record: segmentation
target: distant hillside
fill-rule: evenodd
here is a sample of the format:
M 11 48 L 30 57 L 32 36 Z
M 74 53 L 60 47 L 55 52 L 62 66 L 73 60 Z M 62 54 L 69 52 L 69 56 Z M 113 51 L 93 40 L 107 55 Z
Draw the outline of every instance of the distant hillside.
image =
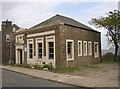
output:
M 109 48 L 111 49 L 102 49 L 102 55 L 107 54 L 105 53 L 112 52 L 114 55 L 114 48 Z

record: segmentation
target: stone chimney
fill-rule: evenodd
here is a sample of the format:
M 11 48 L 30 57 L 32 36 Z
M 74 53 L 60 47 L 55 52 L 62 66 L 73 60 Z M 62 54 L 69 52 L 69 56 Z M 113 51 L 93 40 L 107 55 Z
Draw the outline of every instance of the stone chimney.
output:
M 7 28 L 12 25 L 12 21 L 8 21 L 8 18 L 6 21 L 2 21 L 2 30 Z

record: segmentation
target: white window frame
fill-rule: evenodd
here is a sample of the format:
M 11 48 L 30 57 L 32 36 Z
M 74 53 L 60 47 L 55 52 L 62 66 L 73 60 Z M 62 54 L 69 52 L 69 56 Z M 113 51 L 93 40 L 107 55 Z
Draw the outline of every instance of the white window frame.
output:
M 92 55 L 92 42 L 91 41 L 88 42 L 88 55 Z M 91 44 L 89 45 L 89 44 Z M 90 46 L 90 47 L 89 46 Z
M 82 56 L 82 42 L 80 39 L 78 42 L 78 56 Z M 80 42 L 81 45 L 79 45 Z M 80 48 L 81 50 L 79 50 Z
M 94 42 L 94 56 L 95 58 L 99 57 L 99 46 L 98 42 Z M 97 52 L 95 52 L 95 46 L 97 43 Z
M 87 41 L 83 41 L 83 52 L 84 56 L 87 56 L 87 45 Z M 85 48 L 84 43 L 86 43 L 86 51 L 84 48 L 84 46 Z M 84 52 L 85 50 L 86 52 Z M 85 53 L 86 53 L 86 54 L 85 55 Z
M 43 43 L 43 37 L 39 37 L 41 38 L 36 38 L 36 56 L 38 60 L 42 60 L 44 55 L 44 43 L 43 45 L 44 41 Z M 42 59 L 38 58 L 38 43 L 42 43 Z
M 55 36 L 49 36 L 47 37 L 46 38 L 46 57 L 48 60 L 53 60 L 55 62 L 54 60 L 55 60 Z M 53 59 L 49 59 L 48 50 L 48 42 L 53 42 L 54 44 L 54 59 Z
M 32 60 L 34 59 L 34 40 L 32 39 L 27 39 L 27 59 Z M 33 48 L 33 58 L 29 58 L 29 44 L 32 44 Z
M 10 42 L 10 35 L 8 34 L 6 34 L 6 42 Z
M 66 41 L 66 55 L 67 61 L 74 60 L 74 40 L 70 40 L 68 38 Z M 67 53 L 68 49 L 67 44 L 68 42 L 72 42 L 72 58 L 70 59 L 68 59 L 68 51 Z

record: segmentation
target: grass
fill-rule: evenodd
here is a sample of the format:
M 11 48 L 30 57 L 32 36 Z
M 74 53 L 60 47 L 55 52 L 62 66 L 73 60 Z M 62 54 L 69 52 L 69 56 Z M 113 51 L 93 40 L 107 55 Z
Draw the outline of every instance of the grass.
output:
M 100 71 L 104 71 L 102 72 L 106 71 L 104 68 L 104 66 L 102 66 L 103 65 L 116 64 L 116 62 L 110 61 L 103 61 L 103 63 L 100 63 L 101 66 L 99 66 L 99 64 L 97 64 L 93 64 L 79 67 L 75 67 L 71 68 L 72 67 L 67 68 L 63 67 L 59 67 L 52 70 L 51 69 L 52 72 L 61 73 L 71 73 L 85 71 L 89 71 L 93 72 L 91 71 L 95 72 Z
M 84 71 L 99 71 L 100 69 L 101 68 L 96 65 L 90 65 L 88 66 L 84 66 L 71 68 L 70 66 L 70 68 L 60 67 L 53 69 L 52 72 L 61 73 L 70 73 Z
M 114 62 L 112 57 L 110 58 L 103 58 L 103 62 L 102 63 L 101 62 L 99 67 L 99 64 L 94 64 L 85 66 L 82 66 L 78 68 L 74 67 L 74 68 L 69 67 L 71 68 L 60 67 L 56 68 L 50 71 L 53 71 L 51 72 L 64 73 L 71 73 L 83 71 L 92 71 L 90 72 L 94 71 L 98 72 L 96 71 L 106 71 L 103 65 L 116 64 L 118 63 L 116 62 Z
M 113 64 L 117 64 L 115 61 L 114 63 L 112 59 L 107 60 L 107 58 L 105 61 L 105 58 L 101 64 L 100 62 L 100 65 L 103 64 L 101 65 L 103 66 L 98 66 L 99 64 L 85 65 L 87 66 L 75 67 L 67 67 L 69 68 L 63 67 L 58 67 L 54 69 L 53 69 L 51 65 L 46 65 L 42 66 L 37 64 L 35 65 L 24 64 L 20 65 L 21 64 L 16 64 L 15 66 L 27 68 L 31 68 L 31 66 L 34 66 L 36 70 L 37 69 L 43 70 L 41 69 L 45 68 L 48 68 L 51 72 L 60 73 L 71 73 L 84 71 L 88 71 L 91 72 L 89 71 L 93 72 L 102 71 L 107 71 L 105 70 L 104 70 L 104 66 L 103 65 Z
M 70 73 L 74 72 L 79 71 L 79 68 L 67 68 L 63 67 L 60 67 L 53 69 L 52 72 L 61 73 Z
M 71 68 L 60 67 L 56 68 L 50 71 L 53 72 L 57 73 L 70 74 L 76 74 L 80 73 L 78 74 L 83 73 L 101 73 L 106 72 L 112 70 L 110 69 L 115 67 L 115 69 L 117 64 L 119 64 L 117 62 L 109 61 L 104 61 L 103 63 L 95 64 L 88 65 L 79 67 L 79 68 L 74 67 L 74 68 L 69 67 Z
M 103 59 L 102 64 L 115 64 L 119 62 L 114 62 L 113 59 L 105 59 L 107 60 Z
M 103 61 L 102 65 L 103 64 L 114 64 L 118 62 L 108 61 Z
M 82 70 L 87 71 L 99 71 L 101 69 L 98 65 L 97 67 L 97 64 L 92 64 L 94 65 L 90 65 L 82 67 L 81 71 Z

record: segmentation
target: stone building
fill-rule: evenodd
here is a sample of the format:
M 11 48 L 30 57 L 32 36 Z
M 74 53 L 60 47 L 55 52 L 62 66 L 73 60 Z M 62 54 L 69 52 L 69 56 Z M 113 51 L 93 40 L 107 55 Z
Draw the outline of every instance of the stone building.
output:
M 16 32 L 15 31 L 14 37 L 15 35 L 15 47 L 16 63 L 23 64 L 21 63 L 33 64 L 40 63 L 40 64 L 44 62 L 44 63 L 49 64 L 49 63 L 53 64 L 54 67 L 78 67 L 82 65 L 87 65 L 93 63 L 99 63 L 101 59 L 101 43 L 100 32 L 96 31 L 89 27 L 85 25 L 70 18 L 63 16 L 56 14 L 58 15 L 56 15 L 45 21 L 32 27 L 27 30 L 20 30 Z
M 2 47 L 2 32 L 0 30 L 0 64 L 2 64 L 2 49 L 1 51 Z
M 2 21 L 2 22 L 1 28 L 2 27 L 1 31 L 2 29 L 1 34 L 1 39 L 2 37 L 1 42 L 1 52 L 2 64 L 5 65 L 6 65 L 12 62 L 13 61 L 14 63 L 15 57 L 14 50 L 15 52 L 14 48 L 15 50 L 14 41 L 14 37 L 13 33 L 16 32 L 14 31 L 20 28 L 16 25 L 14 24 L 11 23 L 13 22 L 6 20 L 8 21 Z

